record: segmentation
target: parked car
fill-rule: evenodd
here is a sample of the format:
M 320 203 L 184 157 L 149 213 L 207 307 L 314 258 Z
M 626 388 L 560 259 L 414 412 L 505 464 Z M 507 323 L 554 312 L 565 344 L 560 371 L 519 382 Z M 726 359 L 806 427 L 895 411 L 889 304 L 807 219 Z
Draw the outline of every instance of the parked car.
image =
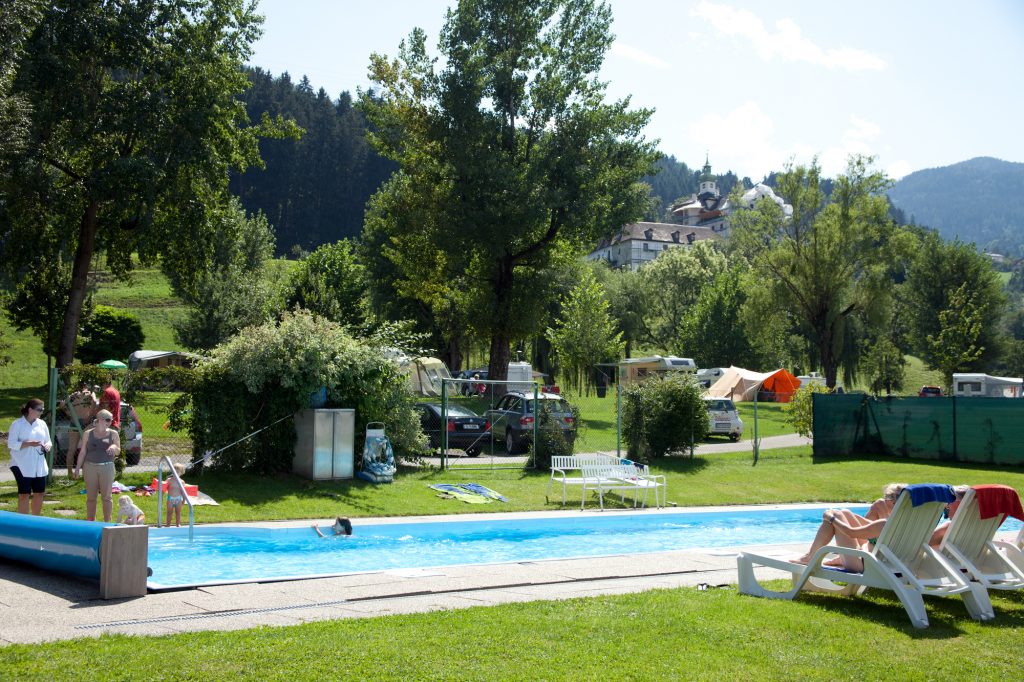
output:
M 537 411 L 533 395 L 520 392 L 508 392 L 500 399 L 493 409 L 488 410 L 485 415 L 490 425 L 495 439 L 504 441 L 506 452 L 510 454 L 518 454 L 526 450 L 528 444 L 532 442 Z M 552 393 L 539 393 L 537 397 L 542 406 L 549 410 L 552 418 L 562 430 L 570 448 L 575 440 L 576 432 L 575 418 L 570 403 L 560 395 Z
M 919 397 L 942 397 L 943 393 L 941 388 L 937 386 L 928 386 L 926 385 L 921 388 L 918 394 Z
M 476 395 L 484 395 L 487 389 L 486 384 L 477 384 L 467 381 L 460 384 L 460 391 L 463 396 Z M 488 378 L 488 368 L 482 368 L 480 369 L 472 369 L 460 371 L 456 378 L 468 380 L 475 378 L 484 381 Z
M 431 449 L 440 449 L 442 444 L 442 424 L 447 433 L 447 447 L 464 450 L 469 457 L 477 457 L 490 442 L 490 426 L 487 420 L 464 406 L 449 404 L 447 412 L 442 420 L 442 405 L 438 403 L 416 403 L 414 407 L 419 415 L 422 429 L 427 436 Z
M 121 448 L 127 466 L 136 466 L 141 460 L 142 442 L 142 426 L 134 407 L 123 401 L 120 404 L 120 430 Z M 57 415 L 54 431 L 54 440 L 56 447 L 54 454 L 54 466 L 66 467 L 69 441 L 69 432 L 72 427 L 70 416 L 60 410 Z
M 704 399 L 709 418 L 710 431 L 711 435 L 727 435 L 732 442 L 739 440 L 743 432 L 743 423 L 739 416 L 736 406 L 731 399 L 705 397 Z

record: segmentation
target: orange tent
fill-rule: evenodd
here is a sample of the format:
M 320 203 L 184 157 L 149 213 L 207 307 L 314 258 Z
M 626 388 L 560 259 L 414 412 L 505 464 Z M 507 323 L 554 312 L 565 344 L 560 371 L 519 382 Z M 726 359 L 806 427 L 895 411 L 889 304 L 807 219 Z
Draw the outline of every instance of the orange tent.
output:
M 790 402 L 793 393 L 801 386 L 801 381 L 791 373 L 785 369 L 779 369 L 769 374 L 761 384 L 760 391 L 772 394 L 771 398 L 767 397 L 765 398 L 777 402 Z

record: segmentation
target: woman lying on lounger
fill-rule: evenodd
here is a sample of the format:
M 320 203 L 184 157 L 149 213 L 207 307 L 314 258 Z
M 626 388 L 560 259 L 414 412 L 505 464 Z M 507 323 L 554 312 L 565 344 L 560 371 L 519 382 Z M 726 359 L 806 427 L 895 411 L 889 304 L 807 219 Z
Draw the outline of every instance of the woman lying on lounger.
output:
M 829 509 L 824 512 L 822 523 L 808 552 L 794 562 L 806 565 L 820 548 L 833 543 L 839 546 L 866 550 L 874 542 L 892 511 L 896 500 L 907 484 L 901 483 L 890 483 L 883 488 L 883 497 L 874 502 L 864 517 L 846 509 Z M 853 557 L 841 556 L 822 563 L 827 566 L 837 566 L 854 571 L 863 571 L 863 560 Z

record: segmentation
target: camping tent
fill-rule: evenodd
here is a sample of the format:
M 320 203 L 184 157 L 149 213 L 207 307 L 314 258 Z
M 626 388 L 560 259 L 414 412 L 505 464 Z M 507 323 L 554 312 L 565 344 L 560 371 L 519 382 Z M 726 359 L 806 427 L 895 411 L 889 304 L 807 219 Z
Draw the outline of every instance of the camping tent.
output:
M 413 392 L 425 396 L 441 396 L 442 379 L 451 378 L 449 371 L 444 362 L 436 358 L 426 357 L 418 357 L 400 365 L 402 371 L 408 375 Z
M 762 373 L 731 366 L 708 390 L 708 397 L 729 398 L 735 401 L 751 401 L 758 392 L 770 394 L 761 398 L 780 402 L 788 402 L 792 394 L 800 385 L 800 381 L 786 369 L 779 369 L 772 372 Z

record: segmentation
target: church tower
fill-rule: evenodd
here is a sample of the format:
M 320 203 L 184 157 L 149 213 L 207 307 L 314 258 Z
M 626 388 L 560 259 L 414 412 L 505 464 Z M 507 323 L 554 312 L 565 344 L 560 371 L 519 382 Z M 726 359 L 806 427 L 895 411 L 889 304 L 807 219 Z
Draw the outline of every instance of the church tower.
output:
M 704 204 L 709 207 L 719 198 L 719 192 L 716 181 L 711 169 L 707 154 L 701 177 L 699 188 L 698 199 Z

